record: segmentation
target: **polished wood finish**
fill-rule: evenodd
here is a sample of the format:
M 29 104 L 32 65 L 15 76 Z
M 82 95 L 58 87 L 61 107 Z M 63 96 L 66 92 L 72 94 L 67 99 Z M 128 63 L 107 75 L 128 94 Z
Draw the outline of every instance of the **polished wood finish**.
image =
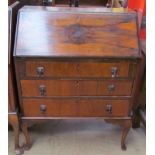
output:
M 13 74 L 10 66 L 9 65 L 8 72 L 8 76 L 9 74 L 8 79 L 8 102 L 9 100 L 8 105 L 8 111 L 9 113 L 14 112 L 16 112 L 17 104 L 17 97 L 15 93 L 14 84 Z
M 22 124 L 24 132 L 26 136 L 27 145 L 30 146 L 30 139 L 27 124 L 32 121 L 39 120 L 46 120 L 60 118 L 64 119 L 69 118 L 102 118 L 109 122 L 118 124 L 122 126 L 121 149 L 126 150 L 125 141 L 126 137 L 131 125 L 132 119 L 132 115 L 138 93 L 138 89 L 141 75 L 141 52 L 139 49 L 139 42 L 137 30 L 137 17 L 136 13 L 128 11 L 114 13 L 111 9 L 93 9 L 74 8 L 24 7 L 20 12 L 18 22 L 15 49 L 14 55 L 16 75 L 18 83 L 18 91 L 20 103 Z
M 101 62 L 96 61 L 92 62 L 78 61 L 77 60 L 71 61 L 63 61 L 65 62 L 59 61 L 44 61 L 35 60 L 33 61 L 27 61 L 23 67 L 26 70 L 26 74 L 25 77 L 38 77 L 37 70 L 38 67 L 42 67 L 44 68 L 44 72 L 42 76 L 43 77 L 80 77 L 78 78 L 87 77 L 95 78 L 102 77 L 100 78 L 107 77 L 112 77 L 112 68 L 115 67 L 118 69 L 117 76 L 118 77 L 128 77 L 129 72 L 129 68 L 130 62 L 128 61 L 121 61 L 109 62 L 105 62 L 101 61 Z M 21 69 L 21 75 L 23 75 L 22 71 L 23 72 L 25 73 L 25 72 Z
M 81 99 L 77 98 L 79 99 L 23 99 L 23 104 L 22 102 L 23 110 L 23 115 L 26 117 L 51 117 L 49 116 L 58 117 L 109 117 L 107 116 L 111 117 L 115 116 L 116 117 L 120 117 L 127 116 L 129 112 L 129 101 L 127 100 L 114 100 L 94 99 L 89 98 L 87 99 Z M 112 110 L 110 113 L 107 108 L 108 104 L 112 106 Z M 43 110 L 41 109 L 42 107 L 43 105 L 45 109 Z
M 121 13 L 105 12 L 104 9 L 97 9 L 99 10 L 94 12 L 92 11 L 87 13 L 87 9 L 80 8 L 80 12 L 76 7 L 76 10 L 67 9 L 64 11 L 60 9 L 52 8 L 48 8 L 48 11 L 36 9 L 35 11 L 30 10 L 25 14 L 24 10 L 20 10 L 17 33 L 18 35 L 15 46 L 15 56 L 30 56 L 55 57 L 114 57 L 121 57 L 136 58 L 140 56 L 138 45 L 137 32 L 136 13 Z M 48 22 L 50 26 L 46 26 Z M 22 40 L 26 40 L 25 42 Z M 117 18 L 114 17 L 117 16 Z
M 117 81 L 119 80 L 21 80 L 21 85 L 22 97 L 41 97 L 48 96 L 46 97 L 55 96 L 130 96 L 132 91 L 132 81 L 123 80 Z M 42 94 L 40 89 L 42 89 L 39 87 L 44 87 L 43 89 L 44 93 Z

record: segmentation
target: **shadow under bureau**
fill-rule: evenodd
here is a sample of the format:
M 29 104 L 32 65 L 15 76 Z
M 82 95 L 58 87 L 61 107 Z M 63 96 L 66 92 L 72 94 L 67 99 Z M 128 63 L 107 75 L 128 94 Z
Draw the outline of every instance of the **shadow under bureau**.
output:
M 139 48 L 139 44 L 137 28 L 137 13 L 125 10 L 121 12 L 116 12 L 110 9 L 96 8 L 97 9 L 67 8 L 31 7 L 26 6 L 19 11 L 14 54 L 15 68 L 18 87 L 18 93 L 20 104 L 21 126 L 26 136 L 26 149 L 30 149 L 31 143 L 27 128 L 30 121 L 38 121 L 54 119 L 83 118 L 95 118 L 104 119 L 106 122 L 118 124 L 122 127 L 122 131 L 121 146 L 124 151 L 126 149 L 125 142 L 126 136 L 132 124 L 132 120 L 133 108 L 136 100 L 138 89 L 138 84 L 140 80 L 141 54 Z

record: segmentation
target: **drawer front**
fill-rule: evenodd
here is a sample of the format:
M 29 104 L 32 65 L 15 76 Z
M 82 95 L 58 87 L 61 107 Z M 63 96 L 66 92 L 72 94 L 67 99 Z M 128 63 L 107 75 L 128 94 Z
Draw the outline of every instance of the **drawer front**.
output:
M 118 117 L 128 116 L 129 110 L 129 101 L 127 100 L 113 100 L 95 99 L 23 99 L 23 115 L 26 117 L 107 117 L 115 116 Z
M 130 80 L 21 80 L 21 83 L 22 97 L 38 97 L 42 96 L 43 97 L 48 96 L 46 97 L 55 96 L 119 96 L 117 95 L 124 96 L 130 96 L 132 91 L 132 83 L 134 83 Z
M 93 78 L 98 77 L 128 77 L 129 69 L 129 62 L 127 61 L 121 61 L 113 63 L 114 62 L 73 62 L 57 62 L 47 61 L 43 62 L 37 61 L 27 61 L 26 63 L 24 76 L 29 77 L 64 77 L 62 78 L 69 77 L 73 78 L 80 77 L 89 77 Z M 23 72 L 23 69 L 21 69 L 21 72 Z

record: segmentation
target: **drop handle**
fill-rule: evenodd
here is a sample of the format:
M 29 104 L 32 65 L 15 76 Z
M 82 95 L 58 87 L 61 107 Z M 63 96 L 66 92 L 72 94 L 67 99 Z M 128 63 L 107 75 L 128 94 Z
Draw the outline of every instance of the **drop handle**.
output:
M 111 91 L 115 91 L 115 85 L 111 84 L 112 85 L 108 85 L 108 90 Z
M 46 112 L 47 107 L 45 106 L 47 105 L 40 105 L 40 112 L 42 113 Z
M 110 114 L 112 114 L 112 105 L 106 105 L 106 111 Z
M 43 76 L 44 74 L 44 67 L 37 67 L 36 72 L 39 77 Z
M 46 92 L 46 88 L 45 85 L 40 85 L 39 87 L 39 91 L 41 96 L 45 96 Z
M 111 73 L 113 78 L 119 76 L 117 75 L 118 71 L 118 68 L 116 67 L 112 67 L 111 69 Z

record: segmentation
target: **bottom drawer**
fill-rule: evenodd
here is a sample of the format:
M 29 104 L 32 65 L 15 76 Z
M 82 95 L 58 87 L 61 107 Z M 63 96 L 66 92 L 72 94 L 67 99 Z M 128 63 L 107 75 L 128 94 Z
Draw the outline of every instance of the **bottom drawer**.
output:
M 116 117 L 128 116 L 129 110 L 129 101 L 127 100 L 112 100 L 96 99 L 92 99 L 89 98 L 85 99 L 23 99 L 23 115 L 26 117 L 95 117 L 118 116 Z

